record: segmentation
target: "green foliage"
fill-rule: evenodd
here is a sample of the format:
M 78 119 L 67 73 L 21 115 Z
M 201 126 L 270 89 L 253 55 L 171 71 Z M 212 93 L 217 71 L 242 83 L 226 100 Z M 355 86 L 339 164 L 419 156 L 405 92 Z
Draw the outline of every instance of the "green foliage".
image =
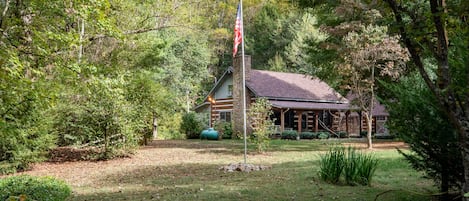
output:
M 284 130 L 281 134 L 281 138 L 283 139 L 296 140 L 298 135 L 297 131 L 293 130 Z
M 319 175 L 322 180 L 327 182 L 334 183 L 338 183 L 339 181 L 345 165 L 345 149 L 342 147 L 333 147 L 325 154 L 320 156 L 320 168 Z
M 214 129 L 217 130 L 223 139 L 231 139 L 232 137 L 233 132 L 232 127 L 232 122 L 221 121 L 217 121 L 215 122 L 214 123 Z
M 357 175 L 357 180 L 359 184 L 364 185 L 371 185 L 371 182 L 374 174 L 378 166 L 379 162 L 374 155 L 359 153 L 356 160 L 358 161 L 357 164 L 359 165 L 357 169 L 358 170 Z M 351 161 L 350 157 L 348 160 Z
M 195 112 L 188 112 L 190 113 L 186 113 L 182 116 L 181 131 L 181 132 L 185 133 L 187 139 L 196 139 L 200 138 L 200 134 L 204 128 L 204 122 L 202 122 L 200 118 L 199 119 Z
M 114 153 L 119 153 L 122 151 L 131 151 L 144 136 L 137 136 L 136 130 L 140 125 L 131 120 L 139 110 L 133 110 L 132 105 L 124 98 L 123 82 L 115 79 L 100 78 L 100 79 L 91 80 L 86 88 L 82 88 L 83 95 L 78 96 L 73 93 L 63 97 L 63 103 L 58 106 L 56 111 L 55 130 L 58 133 L 60 145 L 87 144 L 90 146 L 94 146 L 103 148 L 103 158 L 112 158 Z
M 252 125 L 253 131 L 253 138 L 251 138 L 253 142 L 256 146 L 258 152 L 262 152 L 270 145 L 270 140 L 269 136 L 272 132 L 271 130 L 273 123 L 270 117 L 272 114 L 272 107 L 268 100 L 264 98 L 258 98 L 256 102 L 252 104 L 249 111 L 248 116 Z
M 14 201 L 15 200 L 24 200 L 19 198 L 25 198 L 25 201 L 41 200 L 42 201 L 62 201 L 67 199 L 71 194 L 71 190 L 69 186 L 64 182 L 50 177 L 37 177 L 26 175 L 22 175 L 20 176 L 14 176 L 6 178 L 0 180 L 0 200 L 11 200 L 12 197 Z
M 355 148 L 349 147 L 346 149 L 343 147 L 333 147 L 325 154 L 321 156 L 320 161 L 320 168 L 319 175 L 322 180 L 332 183 L 338 183 L 343 174 L 343 176 L 346 184 L 351 185 L 361 184 L 362 185 L 370 185 L 374 174 L 378 166 L 378 159 L 374 155 L 358 152 Z
M 49 133 L 51 125 L 51 117 L 49 113 L 50 106 L 48 102 L 48 94 L 54 89 L 43 80 L 32 82 L 26 79 L 18 78 L 0 69 L 0 151 L 0 174 L 15 172 L 17 169 L 22 170 L 27 169 L 30 163 L 35 162 L 42 161 L 47 151 L 54 146 L 55 136 Z
M 328 132 L 318 132 L 318 139 L 326 139 L 330 138 L 330 133 Z
M 390 101 L 385 102 L 388 109 L 389 107 L 390 117 L 387 124 L 391 132 L 396 133 L 399 138 L 405 141 L 409 145 L 412 152 L 401 152 L 416 170 L 423 171 L 437 183 L 443 193 L 454 188 L 459 188 L 463 182 L 463 175 L 464 171 L 457 133 L 450 123 L 444 112 L 438 109 L 436 97 L 425 87 L 421 78 L 414 76 L 410 76 L 401 80 L 401 84 L 384 84 L 392 98 L 399 100 L 399 103 Z
M 301 132 L 300 134 L 300 138 L 303 139 L 313 139 L 317 138 L 318 134 L 314 132 Z
M 348 137 L 348 133 L 344 131 L 341 131 L 337 132 L 337 135 L 341 138 L 347 138 Z
M 354 185 L 358 184 L 365 185 L 370 185 L 374 174 L 376 170 L 378 165 L 378 161 L 375 156 L 370 154 L 366 154 L 359 152 L 354 148 L 348 147 L 345 158 L 344 175 L 345 182 L 349 185 Z

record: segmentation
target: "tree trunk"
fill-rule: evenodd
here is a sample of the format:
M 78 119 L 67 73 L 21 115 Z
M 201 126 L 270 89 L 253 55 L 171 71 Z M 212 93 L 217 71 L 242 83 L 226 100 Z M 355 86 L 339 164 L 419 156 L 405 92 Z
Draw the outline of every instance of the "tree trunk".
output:
M 365 117 L 367 125 L 367 143 L 368 149 L 372 149 L 373 148 L 372 141 L 372 114 L 365 114 Z
M 153 113 L 153 122 L 152 129 L 153 139 L 157 139 L 158 135 L 158 126 L 157 117 L 155 113 Z
M 464 183 L 463 188 L 461 193 L 464 197 L 464 194 L 469 193 L 469 142 L 466 140 L 469 139 L 469 121 L 467 118 L 464 118 L 460 119 L 462 129 L 464 130 L 464 135 L 462 140 L 461 141 L 463 162 L 464 170 Z M 469 201 L 469 197 L 465 197 L 464 200 Z

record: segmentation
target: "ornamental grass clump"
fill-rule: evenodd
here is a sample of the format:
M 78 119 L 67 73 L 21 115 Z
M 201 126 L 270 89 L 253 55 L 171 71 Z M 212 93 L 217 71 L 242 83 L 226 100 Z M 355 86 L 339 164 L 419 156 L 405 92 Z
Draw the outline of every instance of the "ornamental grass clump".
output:
M 327 182 L 334 183 L 339 183 L 341 177 L 343 176 L 344 180 L 347 185 L 370 185 L 373 176 L 377 168 L 378 164 L 378 159 L 374 155 L 361 152 L 357 151 L 355 148 L 349 147 L 346 149 L 343 147 L 333 147 L 325 154 L 320 158 L 320 168 L 319 175 L 321 179 Z
M 338 183 L 341 175 L 342 174 L 345 162 L 344 163 L 345 157 L 345 151 L 343 147 L 333 147 L 325 154 L 320 157 L 320 168 L 319 175 L 321 179 L 327 182 L 334 183 Z
M 368 154 L 360 153 L 360 158 L 359 156 L 358 161 L 359 167 L 357 168 L 358 172 L 358 180 L 357 182 L 362 185 L 370 185 L 371 183 L 372 178 L 378 166 L 378 160 L 374 155 Z

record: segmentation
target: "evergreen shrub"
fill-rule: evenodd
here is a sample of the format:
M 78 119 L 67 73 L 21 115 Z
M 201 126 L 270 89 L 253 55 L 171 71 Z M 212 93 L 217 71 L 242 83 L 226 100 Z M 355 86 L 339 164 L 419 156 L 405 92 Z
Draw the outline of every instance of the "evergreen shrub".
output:
M 313 139 L 317 138 L 317 133 L 311 132 L 303 132 L 300 134 L 300 138 L 303 139 Z
M 331 135 L 327 132 L 318 132 L 318 138 L 321 139 L 328 139 L 330 136 Z
M 14 176 L 3 179 L 0 180 L 0 200 L 16 200 L 35 201 L 33 200 L 42 201 L 62 201 L 67 199 L 71 194 L 71 188 L 64 182 L 51 177 L 37 177 L 26 175 L 22 175 L 20 176 Z
M 281 135 L 281 139 L 285 139 L 296 140 L 298 134 L 297 131 L 293 130 L 286 130 L 284 131 L 283 131 Z

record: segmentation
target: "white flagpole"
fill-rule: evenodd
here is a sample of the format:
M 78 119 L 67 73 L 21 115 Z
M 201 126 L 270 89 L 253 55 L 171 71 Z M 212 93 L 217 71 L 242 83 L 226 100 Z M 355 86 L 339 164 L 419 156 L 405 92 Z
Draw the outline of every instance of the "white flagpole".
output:
M 247 162 L 247 124 L 246 105 L 246 88 L 245 81 L 246 83 L 245 76 L 245 66 L 244 47 L 244 39 L 245 41 L 244 32 L 243 9 L 242 0 L 240 0 L 241 21 L 241 27 L 242 45 L 241 49 L 242 55 L 242 88 L 243 94 L 242 92 L 243 99 L 242 97 L 243 103 L 243 125 L 244 145 L 244 164 L 248 163 Z

